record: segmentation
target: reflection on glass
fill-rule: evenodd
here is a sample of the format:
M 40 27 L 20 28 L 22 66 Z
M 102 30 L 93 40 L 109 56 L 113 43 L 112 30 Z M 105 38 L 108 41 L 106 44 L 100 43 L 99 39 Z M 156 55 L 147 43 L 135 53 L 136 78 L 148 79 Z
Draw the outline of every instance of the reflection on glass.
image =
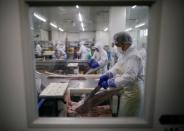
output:
M 32 38 L 34 50 L 35 62 L 35 80 L 38 97 L 37 107 L 38 107 L 39 116 L 74 117 L 122 117 L 126 116 L 133 117 L 143 117 L 144 113 L 143 109 L 144 103 L 144 80 L 146 57 L 146 52 L 148 32 L 148 7 L 142 6 L 112 7 L 101 6 L 95 7 L 91 7 L 76 5 L 77 6 L 63 7 L 34 7 L 30 8 L 30 14 Z M 115 37 L 117 32 L 125 32 L 129 34 L 133 42 L 127 42 L 127 36 L 125 37 L 121 34 Z M 130 53 L 133 48 L 136 50 L 136 55 L 138 59 L 135 61 L 129 57 Z M 135 85 L 135 80 L 140 80 L 141 86 L 137 87 L 129 85 Z M 101 74 L 107 74 L 105 79 L 100 78 Z M 136 74 L 133 78 L 132 74 Z M 105 88 L 99 88 L 99 86 L 103 87 Z

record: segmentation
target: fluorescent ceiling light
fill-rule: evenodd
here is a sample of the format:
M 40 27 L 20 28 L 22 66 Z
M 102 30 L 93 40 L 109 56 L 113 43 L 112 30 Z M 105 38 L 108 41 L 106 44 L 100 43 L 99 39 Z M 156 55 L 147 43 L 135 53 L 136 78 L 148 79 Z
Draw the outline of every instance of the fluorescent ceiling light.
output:
M 104 31 L 108 31 L 108 28 L 105 28 Z
M 143 34 L 145 35 L 143 36 L 148 36 L 148 29 L 145 29 Z
M 136 8 L 136 5 L 133 6 L 131 8 L 135 9 L 133 8 Z
M 81 26 L 83 31 L 85 31 L 84 26 L 84 25 L 81 21 Z
M 125 31 L 131 31 L 132 29 L 133 28 L 129 28 L 125 29 Z
M 82 17 L 80 13 L 80 11 L 78 15 L 79 15 L 79 21 L 82 22 L 83 20 L 82 21 Z
M 40 14 L 34 13 L 32 14 L 38 19 L 44 22 L 46 22 L 46 19 L 39 15 Z
M 84 25 L 81 21 L 81 27 L 84 28 Z
M 54 27 L 55 28 L 57 28 L 57 25 L 51 22 L 50 25 Z
M 63 32 L 64 30 L 62 28 L 58 28 L 59 30 Z
M 135 26 L 135 28 L 137 28 L 141 27 L 145 25 L 145 23 L 142 23 Z
M 83 31 L 86 31 L 84 30 L 86 29 L 82 28 Z
M 76 6 L 77 10 L 79 7 L 77 4 Z

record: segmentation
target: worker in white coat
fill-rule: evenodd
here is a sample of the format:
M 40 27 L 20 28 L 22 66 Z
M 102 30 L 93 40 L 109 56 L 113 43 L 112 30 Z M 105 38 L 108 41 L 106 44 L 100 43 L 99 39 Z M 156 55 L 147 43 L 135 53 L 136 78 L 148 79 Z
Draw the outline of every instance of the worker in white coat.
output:
M 120 99 L 119 116 L 136 116 L 141 113 L 140 112 L 140 92 L 141 86 L 143 86 L 142 81 L 143 83 L 143 67 L 141 59 L 137 50 L 132 45 L 132 39 L 130 35 L 125 32 L 122 32 L 115 34 L 114 37 L 115 44 L 117 47 L 118 52 L 121 54 L 118 59 L 117 63 L 108 71 L 104 74 L 100 76 L 100 79 L 98 84 L 102 87 L 106 89 L 109 88 L 122 88 L 121 96 Z
M 37 43 L 36 48 L 36 52 L 38 56 L 41 56 L 42 52 L 42 49 L 39 43 L 38 45 Z
M 59 48 L 55 50 L 54 57 L 57 59 L 62 59 L 66 60 L 67 56 L 66 53 L 63 48 Z
M 67 59 L 67 55 L 65 51 L 65 46 L 62 44 L 57 44 L 53 58 L 54 57 L 56 59 L 65 59 L 66 60 Z
M 106 72 L 107 70 L 108 59 L 107 52 L 104 50 L 102 45 L 104 44 L 101 42 L 97 42 L 94 47 L 95 47 L 95 51 L 93 55 L 91 61 L 90 59 L 89 64 L 90 68 L 95 69 L 95 68 L 99 68 L 99 73 L 102 74 Z
M 89 53 L 89 49 L 84 45 L 85 41 L 82 41 L 78 44 L 80 44 L 80 48 L 78 52 L 79 55 L 81 56 L 80 59 L 85 60 L 89 59 L 88 58 Z

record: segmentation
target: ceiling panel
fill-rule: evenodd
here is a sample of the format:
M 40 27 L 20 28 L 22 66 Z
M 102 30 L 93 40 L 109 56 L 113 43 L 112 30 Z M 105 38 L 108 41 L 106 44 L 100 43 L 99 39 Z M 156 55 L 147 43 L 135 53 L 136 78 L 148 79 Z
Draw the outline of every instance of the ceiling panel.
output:
M 33 27 L 35 29 L 53 30 L 56 30 L 50 26 L 48 22 L 53 22 L 57 24 L 58 26 L 63 28 L 65 31 L 70 32 L 78 32 L 82 31 L 82 30 L 78 16 L 79 11 L 82 14 L 84 26 L 86 31 L 103 31 L 105 27 L 108 27 L 109 19 L 109 13 L 110 7 L 102 7 L 100 6 L 96 7 L 94 6 L 90 7 L 86 7 L 80 6 L 78 10 L 75 6 L 69 6 L 71 7 L 64 6 L 66 7 L 35 7 L 30 9 L 31 13 L 36 12 L 41 15 L 45 17 L 48 21 L 47 23 L 44 23 L 37 19 L 32 15 Z M 147 26 L 148 16 L 148 7 L 144 6 L 138 6 L 134 9 L 130 6 L 126 8 L 126 27 L 133 27 L 138 24 L 142 22 L 145 22 Z
M 31 8 L 31 13 L 32 15 L 34 11 L 35 12 L 46 18 L 48 22 L 46 23 L 42 22 L 34 17 L 33 15 L 32 17 L 33 25 L 34 29 L 39 29 L 41 28 L 45 30 L 55 30 L 49 25 L 49 21 L 50 22 L 56 23 L 59 26 L 63 28 L 65 31 L 70 32 L 78 32 L 82 31 L 82 30 L 78 16 L 79 11 L 82 14 L 84 26 L 86 31 L 92 31 L 103 30 L 105 26 L 108 26 L 109 8 L 110 7 L 81 7 L 78 9 L 74 7 L 38 7 L 36 8 Z

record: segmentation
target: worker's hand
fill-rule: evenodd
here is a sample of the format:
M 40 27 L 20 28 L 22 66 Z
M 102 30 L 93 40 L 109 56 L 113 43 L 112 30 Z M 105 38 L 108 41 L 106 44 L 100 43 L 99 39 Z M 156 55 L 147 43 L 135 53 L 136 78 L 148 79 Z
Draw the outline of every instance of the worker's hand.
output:
M 108 82 L 106 81 L 101 82 L 103 83 L 99 83 L 99 86 L 103 87 L 105 89 L 109 88 L 108 87 Z
M 93 60 L 89 66 L 92 68 L 98 68 L 100 66 L 97 61 Z
M 90 67 L 91 63 L 95 60 L 93 59 L 91 59 L 89 61 L 88 59 L 88 64 Z
M 114 79 L 110 79 L 106 81 L 104 81 L 98 85 L 102 87 L 105 89 L 109 88 L 107 87 L 114 88 L 116 87 L 115 80 Z
M 100 84 L 104 81 L 107 81 L 108 79 L 113 77 L 113 74 L 110 72 L 108 72 L 100 76 L 100 81 L 99 79 L 98 85 L 102 85 Z
M 93 63 L 91 66 L 91 68 L 98 68 L 99 66 L 99 64 L 97 63 Z

